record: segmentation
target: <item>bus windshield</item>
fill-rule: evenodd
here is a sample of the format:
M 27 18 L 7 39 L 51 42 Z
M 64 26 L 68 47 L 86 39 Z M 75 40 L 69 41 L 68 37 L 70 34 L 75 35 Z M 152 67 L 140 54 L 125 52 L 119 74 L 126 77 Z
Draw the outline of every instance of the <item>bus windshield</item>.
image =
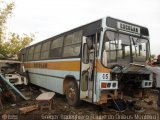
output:
M 102 61 L 105 66 L 117 64 L 122 65 L 126 65 L 130 63 L 137 62 L 143 62 L 143 64 L 146 60 L 148 55 L 149 46 L 148 48 L 149 42 L 147 39 L 144 39 L 137 37 L 125 34 L 118 33 L 116 32 L 108 31 L 105 33 L 105 37 L 103 43 L 103 49 Z

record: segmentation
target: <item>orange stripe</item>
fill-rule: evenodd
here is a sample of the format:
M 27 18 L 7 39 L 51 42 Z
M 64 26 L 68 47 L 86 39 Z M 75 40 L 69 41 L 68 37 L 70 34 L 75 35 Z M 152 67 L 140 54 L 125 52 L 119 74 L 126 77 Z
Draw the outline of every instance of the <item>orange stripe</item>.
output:
M 62 70 L 75 71 L 80 71 L 80 61 L 60 61 L 58 62 L 40 62 L 26 63 L 24 64 L 25 68 L 35 68 L 42 69 L 46 69 L 46 68 L 40 67 L 35 66 L 35 63 L 38 64 L 36 63 L 40 64 L 44 64 L 42 65 L 47 64 L 47 68 L 48 69 Z
M 64 70 L 75 71 L 80 71 L 80 61 L 63 61 L 59 62 L 49 62 L 48 65 L 48 69 Z
M 60 70 L 77 71 L 80 71 L 80 61 L 60 61 L 58 62 L 40 62 L 26 63 L 24 64 L 25 68 L 33 68 L 46 69 L 46 68 L 41 67 L 43 68 L 41 68 L 36 66 L 35 68 L 35 63 L 43 64 L 47 64 L 47 69 L 51 69 Z M 101 64 L 100 60 L 98 60 L 96 61 L 97 67 L 97 72 L 111 72 L 111 69 L 106 68 Z
M 111 69 L 106 68 L 102 65 L 100 60 L 98 60 L 96 61 L 97 67 L 97 72 L 111 72 Z
M 24 67 L 27 68 L 34 68 L 34 64 L 32 63 L 24 63 Z

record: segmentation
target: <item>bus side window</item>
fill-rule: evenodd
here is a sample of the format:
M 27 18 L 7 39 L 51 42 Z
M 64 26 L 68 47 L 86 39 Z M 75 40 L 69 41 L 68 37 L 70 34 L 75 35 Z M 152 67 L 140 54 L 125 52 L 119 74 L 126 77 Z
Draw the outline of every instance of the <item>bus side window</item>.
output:
M 80 55 L 81 42 L 82 36 L 82 31 L 77 31 L 79 32 L 75 32 L 66 36 L 64 40 L 64 46 L 63 53 L 63 57 L 76 57 Z
M 59 37 L 61 38 L 58 38 L 52 41 L 51 46 L 50 54 L 50 58 L 60 58 L 62 53 L 63 37 Z
M 22 49 L 19 55 L 19 59 L 23 62 L 27 61 L 26 60 L 26 57 L 27 49 Z
M 26 52 L 24 57 L 24 61 L 27 61 L 28 55 L 28 49 L 26 49 Z
M 49 55 L 50 43 L 50 41 L 46 41 L 48 42 L 42 43 L 41 54 L 41 59 L 48 59 Z
M 28 61 L 31 61 L 33 58 L 34 47 L 33 45 L 30 49 L 29 47 L 27 58 Z
M 41 44 L 40 44 L 35 47 L 33 60 L 37 60 L 40 59 L 40 56 Z
M 93 43 L 93 47 L 95 47 L 96 34 L 92 34 L 92 35 L 87 36 L 87 38 L 91 39 Z M 100 33 L 97 33 L 97 57 L 99 53 L 100 38 Z
M 22 56 L 23 58 L 22 57 L 23 62 L 26 62 L 27 61 L 28 49 L 24 49 L 23 54 L 22 52 Z

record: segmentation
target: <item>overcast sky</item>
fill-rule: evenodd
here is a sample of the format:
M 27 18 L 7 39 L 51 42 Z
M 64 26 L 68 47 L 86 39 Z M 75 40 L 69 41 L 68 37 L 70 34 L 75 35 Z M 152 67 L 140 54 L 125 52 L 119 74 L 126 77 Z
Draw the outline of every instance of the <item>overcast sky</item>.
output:
M 150 36 L 151 50 L 152 54 L 160 54 L 160 0 L 4 0 L 7 1 L 15 1 L 15 8 L 13 12 L 12 18 L 8 22 L 8 31 L 15 32 L 20 34 L 25 33 L 27 34 L 32 33 L 36 33 L 36 41 L 40 41 L 60 33 L 74 28 L 101 18 L 108 16 L 114 17 L 123 20 L 147 27 L 149 28 Z

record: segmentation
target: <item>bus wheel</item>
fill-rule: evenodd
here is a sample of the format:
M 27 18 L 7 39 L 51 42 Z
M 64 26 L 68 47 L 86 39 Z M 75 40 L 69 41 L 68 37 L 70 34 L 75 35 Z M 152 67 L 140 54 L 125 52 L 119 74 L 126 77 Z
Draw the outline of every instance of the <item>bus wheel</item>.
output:
M 73 106 L 77 106 L 79 103 L 79 95 L 78 88 L 77 84 L 73 81 L 71 81 L 70 83 L 69 81 L 66 91 L 66 97 L 69 105 Z

